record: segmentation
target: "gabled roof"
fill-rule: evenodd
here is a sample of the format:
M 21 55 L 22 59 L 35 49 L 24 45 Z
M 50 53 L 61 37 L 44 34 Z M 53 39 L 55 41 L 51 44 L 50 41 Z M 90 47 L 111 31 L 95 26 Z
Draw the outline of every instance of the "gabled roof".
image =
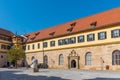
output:
M 10 37 L 14 34 L 13 33 L 7 30 L 0 28 L 0 35 L 2 35 Z
M 37 32 L 28 33 L 30 34 L 25 34 L 26 38 L 27 36 L 28 38 L 27 42 L 31 42 L 44 39 L 47 38 L 51 37 L 48 35 L 53 32 L 55 32 L 53 36 L 54 37 L 62 35 L 70 34 L 67 32 L 69 28 L 70 30 L 71 28 L 71 24 L 72 24 L 76 23 L 75 24 L 72 28 L 71 33 L 72 33 L 85 30 L 90 29 L 91 29 L 91 24 L 96 23 L 95 25 L 97 26 L 94 28 L 98 28 L 103 26 L 112 24 L 117 23 L 119 23 L 120 21 L 120 7 L 116 8 L 114 8 L 114 9 L 99 13 L 100 14 L 97 14 L 83 18 L 71 21 L 72 22 L 69 22 L 55 26 L 45 29 L 37 31 L 38 32 L 40 33 L 37 35 L 34 34 Z M 36 37 L 33 39 L 31 38 Z

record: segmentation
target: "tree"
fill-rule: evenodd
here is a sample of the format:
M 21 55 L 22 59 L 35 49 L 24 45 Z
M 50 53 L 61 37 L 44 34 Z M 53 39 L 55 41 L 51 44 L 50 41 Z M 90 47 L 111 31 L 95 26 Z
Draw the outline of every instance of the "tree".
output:
M 15 67 L 17 67 L 17 61 L 19 60 L 23 60 L 25 57 L 25 53 L 21 46 L 17 48 L 11 48 L 7 53 L 7 58 L 10 63 L 13 62 L 15 63 Z

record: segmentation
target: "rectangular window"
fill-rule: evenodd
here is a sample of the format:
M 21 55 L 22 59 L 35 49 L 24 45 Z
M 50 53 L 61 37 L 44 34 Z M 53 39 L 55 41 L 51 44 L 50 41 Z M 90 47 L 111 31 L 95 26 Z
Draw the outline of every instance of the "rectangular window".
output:
M 1 45 L 1 49 L 7 49 L 7 46 L 5 45 Z
M 76 43 L 76 37 L 72 37 L 71 39 L 70 37 L 70 43 L 73 44 L 71 43 Z
M 47 42 L 43 42 L 43 48 L 47 48 Z
M 58 40 L 58 45 L 63 45 L 64 43 L 65 42 L 61 39 L 62 40 Z
M 38 43 L 38 50 L 40 47 L 40 43 Z
M 30 50 L 30 45 L 28 45 L 28 50 Z
M 4 49 L 4 45 L 1 45 L 1 49 Z
M 63 45 L 63 40 L 61 39 L 62 40 L 58 40 L 58 45 Z
M 9 50 L 11 48 L 8 44 L 7 49 Z
M 34 43 L 32 46 L 32 49 L 34 49 Z
M 98 33 L 98 40 L 101 40 L 106 39 L 106 32 L 102 32 Z
M 87 37 L 87 41 L 94 41 L 94 34 L 88 34 Z
M 78 36 L 78 42 L 84 42 L 84 35 L 80 36 Z
M 64 44 L 69 44 L 69 38 L 65 38 L 67 39 L 64 39 Z
M 111 38 L 115 38 L 120 37 L 120 29 L 115 29 L 117 30 L 112 30 L 111 33 Z
M 51 47 L 55 46 L 55 41 L 51 41 L 50 44 Z

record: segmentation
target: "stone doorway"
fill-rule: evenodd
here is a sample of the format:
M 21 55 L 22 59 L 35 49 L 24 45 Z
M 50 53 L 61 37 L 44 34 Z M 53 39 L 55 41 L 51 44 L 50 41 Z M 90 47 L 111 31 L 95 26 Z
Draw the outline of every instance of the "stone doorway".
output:
M 80 58 L 76 52 L 75 50 L 72 50 L 68 57 L 68 69 L 79 69 L 79 58 Z
M 71 68 L 76 68 L 76 62 L 77 61 L 73 60 L 71 62 Z

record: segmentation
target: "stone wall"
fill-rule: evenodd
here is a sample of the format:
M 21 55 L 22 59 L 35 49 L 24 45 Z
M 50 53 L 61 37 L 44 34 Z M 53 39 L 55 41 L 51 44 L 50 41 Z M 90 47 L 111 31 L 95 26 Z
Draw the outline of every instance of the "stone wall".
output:
M 106 70 L 106 67 L 109 67 L 109 70 L 120 70 L 120 66 L 116 66 L 112 65 L 112 54 L 114 50 L 120 50 L 120 44 L 112 44 L 108 45 L 103 45 L 97 46 L 85 47 L 79 48 L 65 49 L 61 50 L 47 51 L 44 52 L 44 56 L 47 55 L 48 57 L 48 64 L 49 68 L 55 68 L 68 69 L 68 57 L 72 50 L 74 50 L 78 55 L 80 58 L 78 62 L 79 62 L 79 68 L 77 69 L 88 70 Z M 26 54 L 28 63 L 29 65 L 31 62 L 31 57 L 34 56 L 35 56 L 36 59 L 38 59 L 38 62 L 41 63 L 43 62 L 43 52 L 38 52 L 36 53 L 28 53 Z M 85 56 L 87 52 L 91 52 L 92 54 L 92 65 L 85 65 Z M 63 65 L 59 65 L 59 55 L 62 54 L 63 54 L 64 58 L 64 63 Z M 104 61 L 104 63 L 101 62 Z
M 43 63 L 43 52 L 37 52 L 35 53 L 30 53 L 26 54 L 26 59 L 28 64 L 31 64 L 31 60 L 32 56 L 33 56 L 37 59 L 39 63 Z
M 0 53 L 0 67 L 3 67 L 3 65 L 7 64 L 7 57 L 6 53 Z

